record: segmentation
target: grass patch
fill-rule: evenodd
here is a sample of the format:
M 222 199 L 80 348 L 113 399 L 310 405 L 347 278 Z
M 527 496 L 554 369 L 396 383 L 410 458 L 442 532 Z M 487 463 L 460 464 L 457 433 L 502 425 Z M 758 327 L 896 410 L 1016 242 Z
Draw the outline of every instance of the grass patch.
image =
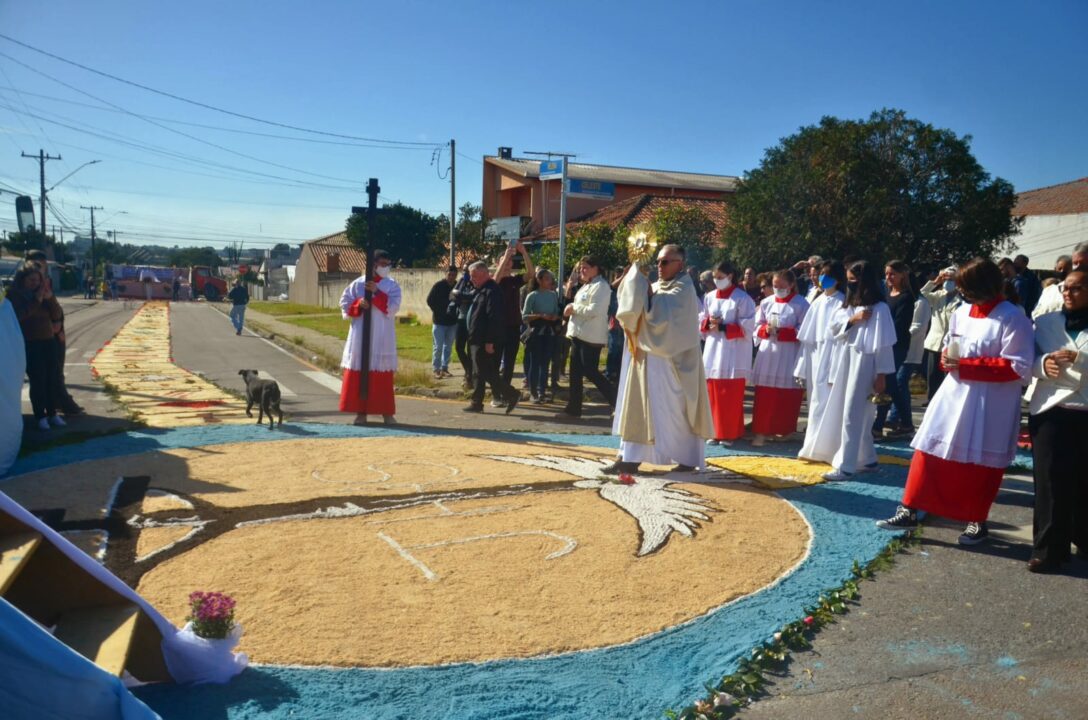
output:
M 331 308 L 287 302 L 255 301 L 249 303 L 248 307 L 255 311 L 279 317 L 297 315 L 309 315 L 326 314 L 340 316 L 340 308 Z

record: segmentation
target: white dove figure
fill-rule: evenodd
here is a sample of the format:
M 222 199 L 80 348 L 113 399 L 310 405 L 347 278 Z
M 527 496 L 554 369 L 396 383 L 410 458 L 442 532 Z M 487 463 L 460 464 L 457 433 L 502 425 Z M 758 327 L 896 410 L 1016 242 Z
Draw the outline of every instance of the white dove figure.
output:
M 616 505 L 635 518 L 643 536 L 637 556 L 645 556 L 661 548 L 674 530 L 690 538 L 699 521 L 710 519 L 705 513 L 714 510 L 706 501 L 684 490 L 668 488 L 674 479 L 634 475 L 634 484 L 611 482 L 600 471 L 608 464 L 607 460 L 589 458 L 540 455 L 528 457 L 488 455 L 490 459 L 552 469 L 581 478 L 573 484 L 580 488 L 598 489 L 600 496 Z

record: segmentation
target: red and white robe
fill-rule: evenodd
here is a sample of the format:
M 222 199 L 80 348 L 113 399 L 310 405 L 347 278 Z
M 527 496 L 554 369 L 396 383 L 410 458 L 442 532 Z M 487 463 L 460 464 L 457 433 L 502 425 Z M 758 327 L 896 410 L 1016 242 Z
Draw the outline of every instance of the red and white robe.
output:
M 746 380 L 750 373 L 752 363 L 751 338 L 754 331 L 756 307 L 751 298 L 741 289 L 733 286 L 725 290 L 718 290 L 704 295 L 702 311 L 700 315 L 700 330 L 705 342 L 702 356 L 707 379 L 708 393 L 716 440 L 734 440 L 744 435 L 744 413 L 743 406 Z
M 762 435 L 787 435 L 796 431 L 804 389 L 798 387 L 794 379 L 794 370 L 799 352 L 798 331 L 809 307 L 808 301 L 793 292 L 785 298 L 767 297 L 758 306 L 755 321 L 757 330 L 754 339 L 758 347 L 752 375 L 752 382 L 755 387 L 752 432 Z M 771 332 L 772 327 L 778 328 L 775 334 Z
M 343 375 L 339 410 L 346 412 L 376 415 L 395 415 L 394 373 L 397 368 L 397 355 L 395 335 L 395 315 L 401 305 L 402 293 L 400 286 L 391 278 L 381 278 L 371 299 L 372 308 L 370 314 L 373 325 L 369 357 L 368 394 L 366 401 L 359 397 L 362 365 L 362 345 L 364 326 L 364 311 L 358 306 L 365 293 L 365 277 L 360 277 L 351 283 L 343 293 L 340 302 L 343 317 L 351 322 L 341 361 Z
M 965 522 L 984 522 L 999 489 L 1004 471 L 1015 455 L 1021 415 L 1021 389 L 1031 375 L 1034 353 L 1034 332 L 1031 321 L 1020 308 L 1000 298 L 986 305 L 963 305 L 951 315 L 943 347 L 955 341 L 960 349 L 959 369 L 948 374 L 928 408 L 912 444 L 915 449 L 903 498 L 904 506 Z

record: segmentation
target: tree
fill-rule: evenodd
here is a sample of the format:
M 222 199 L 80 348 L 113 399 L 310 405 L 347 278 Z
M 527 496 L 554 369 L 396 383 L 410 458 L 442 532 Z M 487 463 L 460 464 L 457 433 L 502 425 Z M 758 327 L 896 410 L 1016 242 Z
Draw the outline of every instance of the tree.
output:
M 44 235 L 35 228 L 30 228 L 22 232 L 9 232 L 6 239 L 3 243 L 4 249 L 15 255 L 24 256 L 27 251 L 37 249 L 44 249 L 47 241 L 52 242 L 54 237 L 50 235 Z
M 290 245 L 286 243 L 278 243 L 272 247 L 269 254 L 271 258 L 284 257 L 289 257 L 292 253 Z
M 477 260 L 491 261 L 499 256 L 509 240 L 495 237 L 487 232 L 488 218 L 483 214 L 481 206 L 466 202 L 458 208 L 458 220 L 455 232 L 455 264 L 462 268 Z M 441 266 L 448 263 L 449 251 L 449 226 L 448 215 L 439 215 L 438 225 L 433 236 L 431 266 Z
M 425 212 L 400 203 L 382 206 L 375 219 L 375 241 L 373 247 L 387 251 L 394 263 L 403 266 L 412 266 L 429 260 L 435 255 L 432 245 L 439 220 Z M 358 247 L 365 248 L 367 235 L 366 213 L 349 217 L 346 227 L 348 239 Z
M 218 267 L 221 261 L 218 252 L 211 246 L 200 248 L 193 247 L 175 248 L 169 251 L 166 258 L 166 263 L 171 266 L 183 267 L 198 266 Z
M 605 223 L 585 222 L 570 228 L 567 235 L 565 271 L 569 273 L 575 262 L 587 255 L 594 256 L 601 264 L 601 269 L 606 273 L 619 266 L 624 266 L 628 264 L 626 240 L 630 231 L 623 225 L 615 226 Z M 547 268 L 554 272 L 558 272 L 559 243 L 547 243 L 538 250 L 534 261 L 537 266 Z
M 709 267 L 716 250 L 721 244 L 717 227 L 707 214 L 700 207 L 689 207 L 678 204 L 671 204 L 660 208 L 654 212 L 651 224 L 658 240 L 658 245 L 675 244 L 685 248 L 687 265 L 702 269 Z
M 742 264 L 766 269 L 784 267 L 811 254 L 840 258 L 849 255 L 881 261 L 896 258 L 923 265 L 959 263 L 977 255 L 991 256 L 1008 247 L 1019 223 L 1011 216 L 1016 197 L 1011 184 L 1000 178 L 991 178 L 970 152 L 970 136 L 958 137 L 955 133 L 907 117 L 903 111 L 883 109 L 863 122 L 824 116 L 818 125 L 805 127 L 766 152 L 760 167 L 745 175 L 732 201 L 725 238 L 729 254 Z

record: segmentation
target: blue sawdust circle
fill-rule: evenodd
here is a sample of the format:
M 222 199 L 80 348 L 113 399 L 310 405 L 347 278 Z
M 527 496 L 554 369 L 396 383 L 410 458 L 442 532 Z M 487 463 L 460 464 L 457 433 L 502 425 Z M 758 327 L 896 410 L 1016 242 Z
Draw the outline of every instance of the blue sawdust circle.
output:
M 134 692 L 166 720 L 188 718 L 260 719 L 313 718 L 492 720 L 511 717 L 523 720 L 596 719 L 605 717 L 660 718 L 666 709 L 685 706 L 704 693 L 703 686 L 736 669 L 737 661 L 816 601 L 821 591 L 848 579 L 854 560 L 864 564 L 884 547 L 891 535 L 874 527 L 873 519 L 889 516 L 901 494 L 906 468 L 884 465 L 880 471 L 855 481 L 782 490 L 778 493 L 802 513 L 814 532 L 809 556 L 791 573 L 775 584 L 686 623 L 624 645 L 547 657 L 400 669 L 251 667 L 228 685 L 188 687 L 163 685 L 140 688 Z M 82 461 L 172 449 L 242 442 L 365 437 L 458 436 L 520 443 L 528 439 L 564 444 L 617 448 L 617 438 L 595 435 L 480 432 L 294 424 L 273 432 L 251 426 L 226 426 L 140 431 L 105 437 L 21 459 L 11 471 L 14 475 Z M 707 450 L 710 456 L 776 454 L 715 447 Z M 662 587 L 662 597 L 685 591 L 683 587 Z

